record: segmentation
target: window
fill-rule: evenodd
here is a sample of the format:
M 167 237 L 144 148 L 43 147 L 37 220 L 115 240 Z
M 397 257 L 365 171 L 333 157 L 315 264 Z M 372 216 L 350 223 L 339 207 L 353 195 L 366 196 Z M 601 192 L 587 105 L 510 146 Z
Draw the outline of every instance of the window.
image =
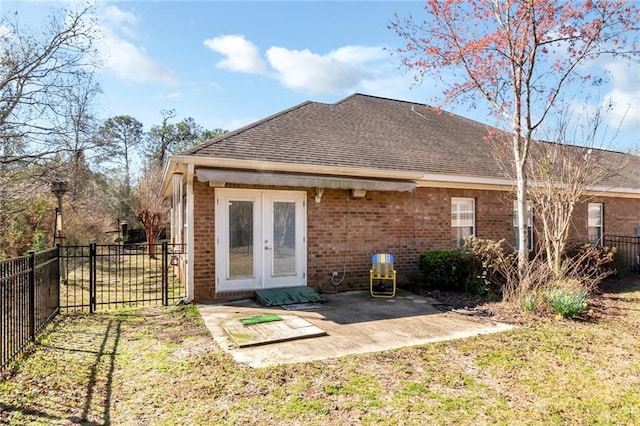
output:
M 527 217 L 527 247 L 529 251 L 533 251 L 533 215 L 532 206 L 530 201 L 526 201 Z M 514 201 L 513 206 L 513 218 L 514 240 L 514 250 L 517 251 L 519 250 L 519 234 L 518 236 L 519 228 L 517 210 L 517 201 Z
M 603 203 L 588 203 L 588 232 L 589 240 L 593 245 L 598 246 L 602 246 L 603 230 Z
M 451 198 L 451 214 L 452 240 L 456 247 L 462 247 L 464 243 L 464 239 L 475 234 L 475 200 L 472 198 Z

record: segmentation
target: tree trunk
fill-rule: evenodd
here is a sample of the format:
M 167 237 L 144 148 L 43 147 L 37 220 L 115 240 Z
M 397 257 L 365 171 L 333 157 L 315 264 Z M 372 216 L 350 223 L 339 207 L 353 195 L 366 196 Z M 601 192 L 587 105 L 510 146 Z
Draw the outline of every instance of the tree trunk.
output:
M 156 257 L 156 250 L 157 236 L 156 231 L 150 228 L 145 228 L 145 231 L 147 235 L 147 241 L 149 245 L 149 257 L 153 259 L 157 258 Z
M 515 161 L 516 183 L 516 198 L 518 226 L 518 240 L 519 248 L 517 257 L 518 259 L 518 276 L 521 281 L 525 276 L 528 264 L 527 224 L 527 207 L 526 203 L 527 189 L 527 179 L 525 169 L 525 163 L 522 157 L 520 142 L 520 136 L 515 135 L 513 140 Z

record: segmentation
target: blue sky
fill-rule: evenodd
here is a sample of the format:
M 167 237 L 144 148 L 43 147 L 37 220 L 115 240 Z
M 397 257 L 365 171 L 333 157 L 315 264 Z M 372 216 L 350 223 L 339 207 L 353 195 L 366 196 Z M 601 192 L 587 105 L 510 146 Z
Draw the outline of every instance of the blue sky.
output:
M 99 101 L 99 115 L 104 118 L 117 115 L 131 115 L 143 123 L 147 129 L 161 120 L 160 109 L 176 109 L 178 119 L 191 116 L 204 127 L 232 130 L 308 100 L 333 103 L 355 92 L 431 104 L 443 89 L 428 82 L 414 87 L 412 74 L 399 67 L 399 60 L 388 53 L 404 43 L 387 25 L 397 12 L 400 16 L 422 16 L 423 1 L 398 2 L 394 1 L 361 2 L 295 1 L 273 2 L 168 1 L 116 2 L 97 1 L 99 28 L 103 35 L 98 45 L 103 62 L 98 78 L 104 92 Z M 602 99 L 613 99 L 615 107 L 610 117 L 612 123 L 617 124 L 622 113 L 627 112 L 622 132 L 614 148 L 624 150 L 640 144 L 640 65 L 632 68 L 608 62 L 605 66 L 613 78 L 598 94 Z M 36 23 L 45 19 L 47 10 L 58 4 L 51 2 L 1 0 L 2 14 L 18 8 L 21 17 Z M 483 109 L 469 110 L 462 104 L 444 108 L 473 119 L 492 124 L 492 119 Z

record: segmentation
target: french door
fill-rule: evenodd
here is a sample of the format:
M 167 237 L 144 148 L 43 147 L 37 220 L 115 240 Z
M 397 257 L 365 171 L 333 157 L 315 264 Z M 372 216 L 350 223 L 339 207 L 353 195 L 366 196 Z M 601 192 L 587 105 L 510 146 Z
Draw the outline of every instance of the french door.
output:
M 216 211 L 215 218 L 216 248 L 215 253 L 216 263 L 217 291 L 237 291 L 306 285 L 306 191 L 276 191 L 216 188 Z

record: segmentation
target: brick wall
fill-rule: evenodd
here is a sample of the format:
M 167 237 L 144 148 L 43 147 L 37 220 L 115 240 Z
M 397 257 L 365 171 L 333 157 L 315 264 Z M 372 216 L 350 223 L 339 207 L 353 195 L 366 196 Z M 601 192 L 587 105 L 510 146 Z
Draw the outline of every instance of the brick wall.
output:
M 215 221 L 215 205 L 214 190 L 206 184 L 195 181 L 193 187 L 194 199 L 194 298 L 196 301 L 205 300 L 211 300 L 215 298 L 215 253 L 214 249 L 215 233 L 214 225 Z
M 429 249 L 444 249 L 452 247 L 451 236 L 450 197 L 469 197 L 475 199 L 476 213 L 476 234 L 479 238 L 504 239 L 510 244 L 513 239 L 513 196 L 512 192 L 431 188 L 420 188 L 410 193 L 368 191 L 364 198 L 354 198 L 345 190 L 325 189 L 320 203 L 314 202 L 315 188 L 307 188 L 308 287 L 329 291 L 367 288 L 371 255 L 376 252 L 389 252 L 394 254 L 400 281 L 411 281 L 417 278 L 417 258 L 420 252 Z M 195 235 L 194 295 L 196 300 L 226 299 L 250 296 L 252 292 L 215 293 L 215 229 L 215 208 L 214 189 L 194 181 Z M 605 202 L 605 230 L 606 234 L 635 235 L 635 228 L 640 226 L 640 200 L 604 198 L 593 202 Z M 586 235 L 587 204 L 577 206 L 572 235 Z M 346 269 L 345 279 L 336 287 L 331 280 L 332 271 L 338 271 L 341 277 Z M 226 185 L 230 187 L 260 189 L 288 189 L 284 188 Z

